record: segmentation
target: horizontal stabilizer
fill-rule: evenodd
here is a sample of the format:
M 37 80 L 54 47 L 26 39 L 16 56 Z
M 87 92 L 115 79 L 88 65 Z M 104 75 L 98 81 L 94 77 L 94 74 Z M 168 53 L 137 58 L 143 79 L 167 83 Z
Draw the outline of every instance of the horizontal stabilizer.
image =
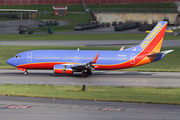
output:
M 160 56 L 164 53 L 157 53 L 153 54 L 147 54 L 147 57 L 155 57 Z
M 171 52 L 175 50 L 165 50 L 167 51 L 163 51 L 160 53 L 167 54 Z
M 153 57 L 158 56 L 164 54 L 164 55 L 169 53 L 175 50 L 165 50 L 167 51 L 163 51 L 159 53 L 151 54 L 147 54 L 148 57 Z

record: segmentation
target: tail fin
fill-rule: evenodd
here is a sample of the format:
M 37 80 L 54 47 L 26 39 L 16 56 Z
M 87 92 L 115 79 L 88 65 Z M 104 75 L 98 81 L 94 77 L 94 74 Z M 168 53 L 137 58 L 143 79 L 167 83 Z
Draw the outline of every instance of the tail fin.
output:
M 131 48 L 126 49 L 126 51 L 130 51 L 128 50 L 135 51 L 146 52 L 150 54 L 157 53 L 161 52 L 160 51 L 164 36 L 167 24 L 167 22 L 165 21 L 160 21 L 154 28 L 146 37 L 139 45 Z
M 160 21 L 154 28 L 147 36 L 140 44 L 141 45 L 137 46 L 140 51 L 151 53 L 159 53 L 160 51 L 164 36 L 167 24 L 167 22 L 165 21 Z

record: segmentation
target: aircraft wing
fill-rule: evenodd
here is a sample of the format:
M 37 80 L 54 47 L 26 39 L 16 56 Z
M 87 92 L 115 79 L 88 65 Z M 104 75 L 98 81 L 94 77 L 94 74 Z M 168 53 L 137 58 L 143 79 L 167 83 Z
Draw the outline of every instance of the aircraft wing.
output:
M 89 62 L 88 63 L 76 64 L 71 65 L 72 70 L 73 69 L 80 70 L 90 69 L 88 70 L 94 71 L 94 67 L 95 66 L 91 65 L 96 63 L 99 56 L 99 53 L 97 53 L 93 59 Z

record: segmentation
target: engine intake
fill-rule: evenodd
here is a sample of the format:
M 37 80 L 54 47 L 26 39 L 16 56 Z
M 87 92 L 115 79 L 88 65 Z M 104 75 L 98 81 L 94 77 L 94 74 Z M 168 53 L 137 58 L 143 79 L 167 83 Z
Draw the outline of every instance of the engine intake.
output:
M 54 68 L 54 73 L 59 74 L 73 74 L 73 71 L 71 67 L 70 66 L 62 65 L 55 65 Z

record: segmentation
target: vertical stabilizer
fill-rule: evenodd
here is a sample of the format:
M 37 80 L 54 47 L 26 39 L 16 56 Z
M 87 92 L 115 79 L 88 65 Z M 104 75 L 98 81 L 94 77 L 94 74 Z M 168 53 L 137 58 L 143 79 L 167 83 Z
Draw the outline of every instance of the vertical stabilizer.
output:
M 167 22 L 165 21 L 160 21 L 154 28 L 147 36 L 140 44 L 138 47 L 139 50 L 145 52 L 152 53 L 156 53 L 160 52 L 161 47 L 163 40 L 167 24 Z
M 159 53 L 161 49 L 161 47 L 163 40 L 167 24 L 167 21 L 160 21 L 154 28 L 146 37 L 139 45 L 131 48 L 125 49 L 127 51 L 133 51 L 146 52 L 150 54 L 151 53 Z

